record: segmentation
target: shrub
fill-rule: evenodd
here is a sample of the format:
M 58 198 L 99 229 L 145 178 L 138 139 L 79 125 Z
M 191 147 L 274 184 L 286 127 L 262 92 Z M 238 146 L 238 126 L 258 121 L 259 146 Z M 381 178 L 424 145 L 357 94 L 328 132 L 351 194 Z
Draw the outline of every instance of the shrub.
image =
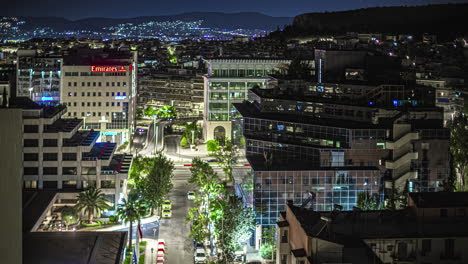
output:
M 109 217 L 109 222 L 112 223 L 118 223 L 119 219 L 118 216 L 114 215 L 113 215 Z
M 274 259 L 274 257 L 276 250 L 276 245 L 272 244 L 262 244 L 259 251 L 260 256 L 264 259 Z
M 239 145 L 242 147 L 244 147 L 246 144 L 245 136 L 244 138 L 243 135 L 240 139 Z
M 208 152 L 216 152 L 218 150 L 219 146 L 219 142 L 216 140 L 208 140 L 206 143 L 206 148 Z
M 182 137 L 180 141 L 180 146 L 184 147 L 188 146 L 188 143 L 186 137 Z

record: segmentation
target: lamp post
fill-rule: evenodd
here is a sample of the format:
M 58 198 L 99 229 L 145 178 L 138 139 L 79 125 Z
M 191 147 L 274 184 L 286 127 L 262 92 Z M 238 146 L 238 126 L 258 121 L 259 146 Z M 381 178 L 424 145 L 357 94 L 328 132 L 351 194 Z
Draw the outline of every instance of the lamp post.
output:
M 193 147 L 195 150 L 195 142 L 194 138 L 195 132 L 194 130 L 191 131 L 192 135 L 192 141 Z
M 157 128 L 157 120 L 156 115 L 153 115 L 154 131 L 154 155 L 156 155 L 157 147 L 157 135 L 158 137 Z

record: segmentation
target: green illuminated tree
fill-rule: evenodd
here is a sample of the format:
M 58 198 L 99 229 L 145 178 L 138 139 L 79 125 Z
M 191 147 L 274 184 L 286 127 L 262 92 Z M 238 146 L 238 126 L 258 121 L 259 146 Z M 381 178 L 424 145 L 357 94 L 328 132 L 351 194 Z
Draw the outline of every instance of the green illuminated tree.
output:
M 230 182 L 234 183 L 233 174 L 233 166 L 237 163 L 238 159 L 239 151 L 237 146 L 232 143 L 230 139 L 226 138 L 220 138 L 219 141 L 219 146 L 218 150 L 214 154 L 217 160 L 224 172 L 227 178 Z
M 140 199 L 129 198 L 127 199 L 123 199 L 121 204 L 117 205 L 117 214 L 119 218 L 124 223 L 129 222 L 129 245 L 128 247 L 131 251 L 132 247 L 133 225 L 133 223 L 139 220 L 146 212 L 147 208 L 146 210 L 145 203 Z
M 467 179 L 468 157 L 468 118 L 462 115 L 456 118 L 453 122 L 451 126 L 450 151 L 453 158 L 453 163 L 456 170 L 457 176 L 456 184 L 459 190 L 463 191 L 467 190 L 466 185 Z
M 375 196 L 377 195 L 371 195 L 368 191 L 358 192 L 356 207 L 362 210 L 377 210 L 379 206 L 377 197 Z
M 208 140 L 206 143 L 206 147 L 208 152 L 216 152 L 218 150 L 219 146 L 219 142 L 216 140 Z
M 69 225 L 74 224 L 78 221 L 78 216 L 76 211 L 73 207 L 65 206 L 61 209 L 61 215 L 62 221 L 66 226 L 66 230 L 68 230 Z
M 107 209 L 110 207 L 107 200 L 106 201 L 105 195 L 100 191 L 102 190 L 91 187 L 86 189 L 79 194 L 77 198 L 77 203 L 75 207 L 77 212 L 84 210 L 85 214 L 88 213 L 88 223 L 91 224 L 93 223 L 93 218 L 94 214 L 99 214 L 103 210 Z
M 174 165 L 172 161 L 168 159 L 165 155 L 160 152 L 158 152 L 154 158 L 150 158 L 151 160 L 150 167 L 144 170 L 148 174 L 140 174 L 136 180 L 136 188 L 139 192 L 145 201 L 151 209 L 151 213 L 153 213 L 153 209 L 161 205 L 164 199 L 169 193 L 173 186 L 172 181 L 174 169 Z
M 196 139 L 202 138 L 202 132 L 201 128 L 196 121 L 193 122 L 184 124 L 184 133 L 183 135 L 187 140 L 190 144 L 190 145 L 194 145 L 196 143 L 191 141 L 196 141 Z

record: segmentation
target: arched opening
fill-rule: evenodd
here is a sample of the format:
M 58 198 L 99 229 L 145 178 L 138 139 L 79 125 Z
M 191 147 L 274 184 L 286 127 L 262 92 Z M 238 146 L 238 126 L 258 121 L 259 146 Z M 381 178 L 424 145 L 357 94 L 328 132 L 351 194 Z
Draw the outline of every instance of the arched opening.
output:
M 216 128 L 215 126 L 214 133 L 214 137 L 215 139 L 220 138 L 222 138 L 226 136 L 226 131 L 224 127 L 222 126 L 217 126 Z

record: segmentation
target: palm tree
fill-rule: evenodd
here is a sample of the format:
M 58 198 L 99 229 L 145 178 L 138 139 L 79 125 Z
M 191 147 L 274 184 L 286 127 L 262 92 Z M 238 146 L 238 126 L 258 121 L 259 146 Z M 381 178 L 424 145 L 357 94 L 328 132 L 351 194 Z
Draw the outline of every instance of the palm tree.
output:
M 117 210 L 117 214 L 122 221 L 130 223 L 129 228 L 129 249 L 132 250 L 132 240 L 133 222 L 138 221 L 146 212 L 146 208 L 143 202 L 139 199 L 133 199 L 129 197 L 128 201 L 127 199 L 122 199 L 122 203 L 118 205 Z
M 106 200 L 105 196 L 101 191 L 101 190 L 94 187 L 89 187 L 91 188 L 86 189 L 78 195 L 77 200 L 77 204 L 75 208 L 78 212 L 84 209 L 85 213 L 89 214 L 88 215 L 88 223 L 92 225 L 93 214 L 99 213 L 103 210 L 107 209 L 110 207 L 107 200 Z

